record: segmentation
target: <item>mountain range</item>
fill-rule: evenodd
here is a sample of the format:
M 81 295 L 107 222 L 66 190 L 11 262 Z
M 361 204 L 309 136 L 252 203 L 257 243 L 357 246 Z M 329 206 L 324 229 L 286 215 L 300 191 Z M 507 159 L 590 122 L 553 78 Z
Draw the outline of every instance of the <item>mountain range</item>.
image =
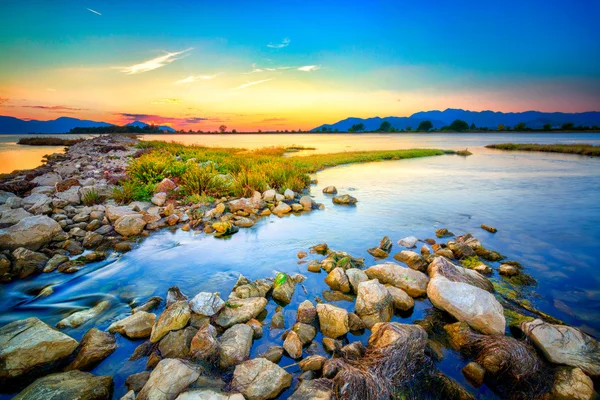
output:
M 53 134 L 68 133 L 72 128 L 79 127 L 83 128 L 98 127 L 105 127 L 114 126 L 114 124 L 103 122 L 88 120 L 84 120 L 68 117 L 60 117 L 54 120 L 43 121 L 35 120 L 26 121 L 14 117 L 6 116 L 0 116 L 0 134 L 25 134 L 34 133 Z M 149 126 L 145 123 L 140 121 L 135 121 L 126 125 L 140 127 Z M 169 132 L 175 132 L 174 129 L 168 126 L 159 126 L 159 129 Z
M 355 124 L 363 123 L 366 131 L 374 131 L 378 129 L 383 121 L 387 121 L 398 130 L 410 127 L 415 130 L 422 121 L 431 121 L 434 128 L 438 129 L 450 125 L 454 120 L 461 119 L 470 125 L 474 123 L 476 127 L 487 127 L 495 130 L 499 124 L 512 127 L 519 123 L 525 123 L 527 128 L 539 129 L 548 123 L 554 128 L 559 128 L 562 124 L 570 122 L 577 126 L 600 126 L 600 112 L 566 113 L 555 112 L 551 113 L 532 111 L 509 113 L 486 111 L 477 112 L 459 109 L 447 109 L 443 111 L 436 110 L 432 111 L 417 112 L 409 117 L 397 117 L 351 118 L 344 119 L 333 124 L 326 124 L 316 127 L 311 131 L 317 131 L 323 128 L 345 132 Z

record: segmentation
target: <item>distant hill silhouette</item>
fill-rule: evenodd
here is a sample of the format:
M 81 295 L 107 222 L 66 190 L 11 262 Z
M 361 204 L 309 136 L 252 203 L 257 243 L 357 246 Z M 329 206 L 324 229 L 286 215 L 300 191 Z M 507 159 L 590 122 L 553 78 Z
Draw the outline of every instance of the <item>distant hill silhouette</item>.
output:
M 26 121 L 14 117 L 6 116 L 0 116 L 0 134 L 20 134 L 39 133 L 54 134 L 67 133 L 73 128 L 111 127 L 115 125 L 110 123 L 67 117 L 60 117 L 54 120 L 43 121 L 35 120 Z M 138 120 L 126 125 L 131 126 L 144 127 L 149 125 Z M 160 126 L 159 129 L 170 132 L 175 132 L 175 129 L 168 126 Z
M 550 113 L 535 111 L 530 111 L 514 113 L 508 113 L 489 111 L 478 112 L 459 109 L 447 109 L 443 111 L 430 111 L 418 112 L 408 117 L 377 117 L 364 119 L 360 118 L 348 118 L 332 124 L 325 124 L 313 129 L 312 131 L 320 130 L 324 127 L 344 132 L 355 124 L 364 123 L 366 132 L 377 130 L 383 121 L 388 121 L 398 130 L 410 127 L 415 131 L 421 121 L 430 120 L 434 128 L 438 129 L 449 125 L 456 119 L 465 120 L 470 126 L 472 122 L 478 127 L 487 127 L 495 130 L 499 124 L 512 127 L 521 122 L 525 123 L 528 128 L 539 129 L 549 122 L 555 129 L 566 123 L 571 122 L 576 126 L 600 126 L 600 112 L 566 113 Z

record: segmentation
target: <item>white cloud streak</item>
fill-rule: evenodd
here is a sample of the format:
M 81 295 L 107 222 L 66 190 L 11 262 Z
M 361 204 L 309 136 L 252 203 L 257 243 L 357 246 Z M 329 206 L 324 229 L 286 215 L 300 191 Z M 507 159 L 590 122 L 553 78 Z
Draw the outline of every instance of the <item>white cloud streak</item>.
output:
M 97 11 L 94 10 L 89 8 L 85 8 L 89 11 L 100 16 L 102 16 L 102 14 Z
M 230 89 L 232 90 L 238 90 L 246 88 L 252 86 L 267 82 L 275 79 L 273 78 L 269 78 L 271 79 L 260 80 L 258 81 L 248 82 L 239 86 L 235 88 Z
M 277 44 L 270 43 L 266 46 L 270 48 L 278 49 L 286 47 L 290 44 L 291 40 L 288 38 L 284 38 L 282 42 Z
M 136 74 L 151 71 L 162 67 L 168 64 L 181 58 L 180 55 L 192 50 L 192 48 L 184 50 L 177 52 L 167 53 L 164 55 L 141 63 L 126 67 L 117 67 L 123 72 L 129 74 Z
M 214 74 L 216 75 L 198 75 L 194 76 L 194 75 L 186 77 L 186 78 L 179 80 L 173 83 L 178 85 L 181 84 L 185 84 L 192 83 L 199 80 L 211 80 L 215 78 L 218 74 Z
M 182 100 L 178 99 L 168 98 L 164 98 L 162 99 L 156 100 L 150 103 L 153 104 L 180 104 Z
M 253 71 L 242 73 L 248 75 L 249 74 L 267 72 L 272 72 L 281 70 L 285 70 L 293 68 L 293 67 L 284 66 L 276 67 L 268 67 L 258 68 L 256 64 L 252 64 L 253 69 L 251 70 Z
M 309 72 L 315 71 L 320 69 L 321 67 L 321 65 L 307 65 L 309 66 L 304 66 L 297 68 L 298 71 Z

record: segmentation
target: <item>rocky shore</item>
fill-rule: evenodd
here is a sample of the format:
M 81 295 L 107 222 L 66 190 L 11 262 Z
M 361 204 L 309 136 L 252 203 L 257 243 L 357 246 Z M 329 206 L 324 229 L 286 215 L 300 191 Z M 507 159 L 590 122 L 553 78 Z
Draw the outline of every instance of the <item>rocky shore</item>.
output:
M 184 293 L 174 286 L 162 297 L 152 297 L 140 305 L 132 305 L 130 314 L 112 323 L 106 331 L 91 327 L 79 342 L 60 330 L 94 322 L 110 305 L 102 300 L 90 308 L 72 313 L 53 328 L 34 317 L 10 323 L 0 328 L 0 387 L 7 392 L 18 392 L 17 399 L 67 398 L 110 399 L 114 390 L 112 377 L 87 373 L 117 350 L 117 337 L 140 342 L 129 359 L 145 359 L 146 369 L 130 375 L 126 382 L 128 392 L 122 399 L 268 399 L 283 396 L 295 399 L 361 399 L 422 398 L 473 399 L 473 394 L 440 371 L 436 365 L 444 356 L 441 348 L 450 347 L 470 361 L 461 371 L 472 386 L 488 385 L 499 397 L 514 399 L 592 399 L 600 373 L 600 345 L 595 339 L 544 314 L 516 296 L 517 288 L 532 281 L 522 265 L 486 248 L 472 234 L 457 236 L 443 227 L 435 232 L 436 238 L 403 237 L 395 244 L 388 236 L 367 251 L 374 257 L 371 262 L 321 244 L 298 250 L 298 264 L 306 266 L 306 274 L 320 274 L 329 288 L 322 297 L 308 298 L 302 288 L 306 275 L 280 273 L 252 281 L 241 275 L 227 296 L 212 292 Z M 95 138 L 73 145 L 65 155 L 52 155 L 43 167 L 2 177 L 0 185 L 0 278 L 5 282 L 45 273 L 73 273 L 115 251 L 128 251 L 140 238 L 159 228 L 200 230 L 218 237 L 230 235 L 266 216 L 308 212 L 324 207 L 305 194 L 268 190 L 243 199 L 222 198 L 211 204 L 183 204 L 169 197 L 178 184 L 165 178 L 150 201 L 118 206 L 111 198 L 114 186 L 124 177 L 129 161 L 138 154 L 135 139 L 115 136 Z M 431 305 L 423 319 L 411 324 L 397 322 L 418 303 Z M 356 205 L 357 199 L 328 186 L 324 191 L 340 207 Z M 268 331 L 275 344 L 256 357 L 250 357 L 254 343 Z M 279 365 L 283 355 L 296 361 L 297 373 Z M 350 308 L 340 307 L 338 301 L 352 302 Z M 394 245 L 401 248 L 389 262 Z M 497 230 L 484 224 L 482 228 L 491 233 Z M 490 278 L 494 270 L 502 279 Z M 274 312 L 267 312 L 268 305 L 275 305 Z M 291 298 L 302 300 L 297 307 Z

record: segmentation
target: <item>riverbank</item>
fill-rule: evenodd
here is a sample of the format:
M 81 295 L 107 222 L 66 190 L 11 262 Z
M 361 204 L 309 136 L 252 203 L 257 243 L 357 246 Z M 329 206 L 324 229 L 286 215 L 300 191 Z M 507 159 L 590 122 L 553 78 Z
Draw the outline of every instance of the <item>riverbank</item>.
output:
M 274 335 L 272 341 L 277 342 L 276 349 L 271 350 L 277 352 L 281 351 L 284 358 L 290 356 L 294 350 L 293 345 L 299 342 L 290 339 L 289 343 L 286 344 L 287 338 L 289 334 L 285 336 L 285 339 L 281 338 L 280 334 L 284 334 L 285 330 L 280 328 L 271 329 L 271 324 L 267 323 L 274 320 L 276 321 L 280 318 L 277 313 L 276 308 L 283 305 L 278 298 L 279 294 L 275 295 L 275 286 L 281 285 L 289 280 L 293 280 L 295 289 L 293 292 L 298 301 L 309 300 L 314 304 L 318 302 L 312 297 L 308 298 L 306 294 L 305 288 L 302 287 L 302 283 L 295 283 L 298 280 L 303 279 L 300 277 L 294 277 L 294 274 L 284 274 L 288 277 L 282 277 L 284 276 L 275 274 L 269 275 L 266 274 L 257 280 L 261 281 L 253 280 L 254 285 L 246 286 L 242 289 L 240 291 L 252 290 L 261 288 L 262 281 L 266 280 L 267 284 L 271 283 L 271 289 L 267 291 L 265 295 L 256 297 L 264 298 L 266 303 L 265 309 L 268 313 L 265 319 L 264 311 L 259 314 L 256 319 L 260 321 L 265 336 L 269 336 Z M 338 372 L 342 373 L 335 376 L 340 375 L 339 380 L 333 379 L 333 382 L 319 379 L 319 383 L 327 385 L 331 385 L 331 389 L 325 389 L 326 393 L 328 390 L 337 391 L 339 387 L 333 385 L 339 383 L 345 383 L 341 380 L 343 376 L 348 376 L 350 367 L 356 366 L 353 364 L 348 365 L 349 359 L 351 357 L 340 356 L 340 352 L 334 350 L 332 359 L 330 356 L 331 353 L 326 352 L 321 348 L 322 344 L 329 343 L 331 338 L 332 333 L 330 331 L 330 335 L 326 335 L 327 328 L 324 329 L 321 325 L 321 319 L 326 320 L 326 316 L 322 317 L 317 311 L 318 317 L 318 321 L 314 318 L 308 325 L 312 326 L 316 331 L 316 337 L 309 343 L 302 347 L 303 359 L 309 359 L 311 361 L 315 361 L 320 368 L 316 369 L 302 377 L 303 382 L 308 382 L 305 386 L 309 387 L 302 390 L 314 390 L 311 382 L 308 378 L 312 376 L 315 378 L 322 377 L 325 371 L 324 368 L 325 363 L 329 360 L 328 365 L 333 362 L 338 363 L 343 363 Z M 315 269 L 317 264 L 318 264 L 321 275 L 309 276 L 307 278 L 311 283 L 316 279 L 322 280 L 325 273 L 331 274 L 338 267 L 344 270 L 342 275 L 342 271 L 338 270 L 329 278 L 325 281 L 335 284 L 336 280 L 339 282 L 344 280 L 345 276 L 349 281 L 351 275 L 357 273 L 356 271 L 350 271 L 356 268 L 349 268 L 352 266 L 360 266 L 359 270 L 364 270 L 365 274 L 371 267 L 372 261 L 365 262 L 364 266 L 357 265 L 358 261 L 356 257 L 346 256 L 341 252 L 329 249 L 325 250 L 323 245 L 314 249 L 315 253 L 311 254 L 310 249 L 298 243 L 298 250 L 308 253 L 308 257 L 302 259 L 300 262 L 308 260 L 310 261 L 305 264 L 300 264 L 300 268 L 306 271 L 308 268 Z M 192 310 L 190 313 L 190 320 L 183 325 L 180 329 L 173 330 L 166 334 L 164 338 L 160 340 L 154 345 L 148 347 L 153 347 L 148 356 L 142 357 L 143 365 L 147 364 L 152 365 L 153 362 L 157 362 L 162 358 L 166 358 L 170 359 L 174 358 L 189 359 L 193 359 L 195 358 L 188 353 L 180 357 L 180 353 L 170 353 L 169 346 L 174 345 L 176 349 L 182 349 L 179 345 L 183 344 L 184 353 L 191 350 L 192 344 L 194 342 L 194 338 L 198 335 L 201 330 L 203 332 L 202 325 L 198 326 L 194 321 L 198 322 L 198 314 Z M 401 365 L 403 366 L 393 366 L 399 371 L 404 371 L 410 374 L 411 378 L 417 376 L 426 380 L 433 379 L 432 376 L 438 376 L 435 385 L 432 382 L 431 390 L 436 390 L 438 394 L 443 392 L 442 386 L 435 386 L 437 385 L 444 385 L 449 384 L 453 388 L 451 393 L 461 393 L 466 396 L 463 391 L 458 388 L 445 378 L 437 375 L 435 368 L 413 368 L 413 366 Z M 337 308 L 338 304 L 335 296 L 340 296 L 344 294 L 346 298 L 350 298 L 351 304 L 351 311 L 347 311 L 348 319 L 352 319 L 354 322 L 358 322 L 354 316 L 358 316 L 361 321 L 368 319 L 370 314 L 361 309 L 360 303 L 365 300 L 364 293 L 360 302 L 358 300 L 358 293 L 354 293 L 354 291 L 344 293 L 342 290 L 332 290 L 332 293 L 328 293 L 328 297 L 324 299 L 328 303 L 335 303 Z M 424 354 L 421 350 L 422 341 L 410 336 L 410 340 L 400 340 L 396 343 L 399 347 L 393 347 L 394 351 L 400 352 L 409 351 L 411 355 L 414 354 L 414 357 L 408 357 L 411 359 L 423 361 L 423 365 L 428 365 L 428 361 L 436 362 L 436 360 L 431 358 L 429 354 L 430 349 L 426 346 L 426 350 Z M 242 331 L 247 331 L 246 328 L 237 327 L 232 333 L 226 336 L 226 334 L 232 327 L 225 330 L 224 326 L 219 325 L 216 321 L 222 313 L 228 310 L 233 314 L 237 313 L 242 307 L 238 307 L 231 299 L 230 305 L 223 308 L 209 321 L 210 327 L 206 325 L 206 330 L 211 331 L 214 329 L 217 333 L 216 338 L 217 336 L 216 342 L 221 344 L 226 343 L 226 339 L 234 334 L 233 332 Z M 467 261 L 464 256 L 460 257 L 452 250 L 452 246 L 456 247 L 457 251 L 461 250 L 454 244 L 450 245 L 450 242 L 458 242 L 467 240 L 471 243 L 477 243 L 469 238 L 465 238 L 464 235 L 460 235 L 461 239 L 449 237 L 446 239 L 435 239 L 436 243 L 434 245 L 439 245 L 439 250 L 435 250 L 437 252 L 442 252 L 446 249 L 450 249 L 451 253 L 445 252 L 445 256 L 453 258 L 455 264 L 457 264 L 464 259 L 465 263 L 471 267 L 475 267 L 475 260 L 469 256 Z M 366 348 L 370 357 L 364 358 L 360 356 L 357 361 L 361 364 L 374 366 L 372 370 L 366 369 L 352 370 L 352 371 L 361 373 L 361 377 L 368 376 L 373 372 L 374 372 L 373 376 L 376 382 L 383 382 L 378 380 L 383 378 L 375 373 L 378 367 L 382 368 L 390 366 L 389 360 L 387 361 L 381 358 L 377 358 L 378 362 L 371 363 L 376 347 L 375 345 L 371 346 L 365 340 L 363 344 L 367 344 Z M 356 338 L 363 337 L 369 338 L 369 330 L 360 330 L 358 331 L 354 330 L 344 335 L 340 336 L 343 345 L 352 345 L 351 347 L 346 349 L 342 355 L 346 354 L 345 352 L 354 348 L 361 347 L 357 343 Z M 248 388 L 246 388 L 242 385 L 237 385 L 242 378 L 235 380 L 236 384 L 231 380 L 231 376 L 226 374 L 222 375 L 223 371 L 218 368 L 209 370 L 217 376 L 212 375 L 217 382 L 223 380 L 225 384 L 228 384 L 231 388 L 242 391 L 247 397 L 252 398 L 247 392 Z M 431 319 L 427 321 L 433 322 L 437 321 L 436 323 L 432 323 L 434 329 L 426 329 L 429 341 L 433 340 L 439 343 L 439 340 L 443 341 L 443 339 L 436 331 L 435 327 L 442 323 L 445 325 L 453 324 L 454 320 L 447 315 L 439 320 L 440 316 L 436 316 L 436 319 Z M 287 327 L 291 327 L 297 325 L 293 322 L 297 320 L 296 313 L 296 303 L 293 303 L 286 305 L 280 310 L 284 320 L 288 321 Z M 91 305 L 84 310 L 88 312 L 83 314 L 87 316 L 92 315 L 90 323 L 94 324 L 95 319 L 98 315 L 102 315 L 106 312 L 103 308 L 102 302 L 98 302 L 95 304 Z M 291 367 L 285 371 L 291 371 L 293 376 L 293 385 L 289 389 L 290 391 L 289 396 L 295 389 L 300 390 L 296 379 L 305 372 L 304 369 L 297 367 L 295 368 Z M 353 386 L 352 389 L 357 391 L 355 393 L 363 393 L 367 390 L 369 385 L 368 380 L 364 379 L 358 383 L 364 385 L 360 387 Z M 384 299 L 388 296 L 383 295 L 382 305 L 379 307 L 380 301 L 376 302 L 378 310 L 381 306 L 382 315 L 387 315 L 387 310 L 389 310 L 389 303 Z M 498 261 L 492 262 L 483 260 L 482 263 L 491 265 L 490 267 L 495 271 L 494 274 L 500 270 L 502 263 Z M 236 217 L 243 216 L 244 210 L 240 210 L 240 212 L 231 213 L 230 209 L 229 211 L 227 211 L 218 218 L 220 220 L 223 216 L 227 219 L 229 214 L 232 214 L 233 219 L 237 221 Z M 424 296 L 420 296 L 413 300 L 415 304 L 423 306 L 429 303 Z M 270 371 L 279 372 L 279 370 L 261 361 L 257 361 L 254 363 L 259 363 L 261 368 L 265 366 L 263 364 L 269 367 L 263 369 Z M 151 374 L 145 373 L 142 375 L 134 374 L 135 376 L 128 383 L 132 385 L 136 378 L 137 379 L 143 380 Z M 273 376 L 269 375 L 268 379 L 263 376 L 264 380 L 260 380 L 261 384 L 260 387 L 267 387 L 271 382 Z M 160 363 L 166 364 L 160 369 L 155 367 L 154 371 L 159 371 L 168 367 L 171 368 L 172 361 L 168 360 L 164 360 Z M 428 270 L 424 272 L 419 271 L 427 277 L 430 281 L 437 279 Z M 421 243 L 427 247 L 432 254 L 434 250 L 430 240 L 429 242 L 422 242 L 418 245 L 422 247 Z M 387 293 L 395 291 L 391 286 L 395 285 L 388 283 L 380 282 L 383 286 L 386 286 Z M 402 324 L 401 331 L 407 330 L 411 331 L 413 324 Z M 52 296 L 52 286 L 41 293 L 44 296 Z M 386 332 L 394 333 L 396 331 L 397 323 L 392 324 L 390 329 L 386 328 Z M 68 321 L 77 320 L 83 316 L 79 314 L 59 325 L 64 326 Z M 420 259 L 416 259 L 419 261 L 412 266 L 417 266 L 417 269 L 414 269 L 415 272 L 423 269 L 423 265 L 418 265 L 420 263 Z M 426 262 L 431 263 L 435 260 L 425 255 L 420 255 Z M 176 291 L 170 291 L 171 295 L 166 298 L 180 298 Z M 241 338 L 243 339 L 243 343 L 248 343 L 247 339 L 247 333 L 241 332 Z M 409 342 L 415 344 L 416 349 L 409 349 L 404 346 Z M 79 381 L 85 381 L 92 384 L 92 379 L 87 375 Z M 86 343 L 92 342 L 90 337 L 96 337 L 100 335 L 94 336 L 97 332 L 93 331 L 90 334 Z M 380 239 L 371 237 L 370 239 L 364 240 L 374 244 Z M 251 346 L 251 353 L 253 354 L 252 358 L 256 359 L 256 351 L 254 346 Z M 402 265 L 408 265 L 403 261 L 399 258 L 406 256 L 407 255 L 395 257 Z M 119 337 L 123 334 L 117 333 L 117 338 L 120 342 L 129 340 Z M 236 375 L 239 377 L 243 377 L 244 368 L 240 367 L 241 371 Z M 196 257 L 207 257 L 209 253 L 199 253 Z M 167 311 L 165 311 L 158 321 L 166 319 Z M 253 363 L 249 361 L 243 364 L 247 368 L 251 367 Z M 159 372 L 152 372 L 155 375 L 154 382 L 160 377 Z M 371 337 L 376 337 L 374 326 L 371 329 Z M 143 302 L 139 303 L 131 303 L 133 308 L 145 303 Z M 291 201 L 292 204 L 299 201 L 298 196 L 294 196 L 294 200 Z M 191 292 L 187 291 L 184 293 L 192 297 L 196 292 Z M 191 384 L 191 388 L 200 391 L 196 384 Z M 248 253 L 248 257 L 261 256 L 258 254 Z M 254 333 L 254 327 L 258 328 L 253 321 L 250 325 Z M 192 371 L 197 368 L 196 362 L 192 362 Z M 330 229 L 339 229 L 342 227 L 332 225 Z M 219 366 L 221 358 L 221 352 L 218 352 L 219 361 L 217 363 Z M 489 381 L 494 379 L 494 374 L 487 377 Z M 402 282 L 396 283 L 400 287 L 396 288 L 402 290 Z M 186 224 L 175 224 L 174 227 L 182 227 Z M 542 360 L 540 365 L 547 366 L 547 362 Z M 360 196 L 358 195 L 359 202 L 357 207 L 359 210 L 361 205 L 360 200 Z M 251 343 L 257 341 L 253 333 Z M 233 291 L 234 293 L 238 292 L 238 288 L 236 284 Z M 84 344 L 82 340 L 81 344 L 80 351 L 84 349 Z M 452 271 L 459 266 L 453 267 L 446 266 Z M 396 381 L 394 384 L 401 388 L 400 382 Z M 193 340 L 189 345 L 190 350 L 188 350 L 188 339 Z M 37 387 L 43 387 L 44 382 L 40 382 Z M 324 358 L 311 358 L 313 359 L 308 358 L 312 356 L 319 356 Z M 327 207 L 346 207 L 344 206 L 339 206 L 327 205 Z M 151 390 L 150 385 L 144 393 L 147 393 Z M 378 249 L 385 251 L 382 247 L 387 247 L 379 245 Z M 261 194 L 262 199 L 260 200 L 264 201 L 265 194 Z M 406 270 L 413 270 L 412 268 L 401 267 Z M 297 329 L 306 328 L 300 324 Z M 392 348 L 386 348 L 386 351 L 392 352 Z M 384 386 L 386 387 L 390 386 L 386 380 Z M 539 371 L 535 365 L 533 366 L 536 367 L 531 369 L 535 371 Z M 144 261 L 144 270 L 146 267 L 148 262 Z M 463 252 L 468 250 L 461 245 Z M 179 307 L 185 308 L 182 303 L 179 303 Z M 473 339 L 480 339 L 480 336 L 474 336 Z M 508 306 L 502 304 L 507 312 Z M 164 307 L 161 305 L 156 309 L 160 310 Z M 345 318 L 341 316 L 342 326 Z M 143 387 L 136 386 L 134 386 L 143 391 Z M 409 388 L 404 387 L 403 390 L 408 392 Z M 355 194 L 346 189 L 344 192 Z M 282 389 L 285 385 L 278 388 L 282 391 L 287 389 Z M 230 203 L 225 203 L 225 207 L 229 207 Z M 344 221 L 340 221 L 342 226 L 346 224 Z M 98 155 L 91 152 L 91 155 L 97 157 Z M 285 194 L 284 195 L 283 203 L 286 203 Z M 432 238 L 434 235 L 434 231 L 430 232 Z M 320 255 L 317 251 L 318 250 L 325 254 Z M 88 166 L 83 163 L 84 170 Z M 345 290 L 345 286 L 343 285 L 339 287 Z M 497 293 L 501 293 L 501 290 L 497 288 Z M 137 314 L 142 310 L 138 310 L 133 315 Z M 506 384 L 505 386 L 513 388 L 511 385 Z M 168 279 L 174 279 L 177 277 L 173 276 Z M 415 255 L 410 254 L 412 260 Z M 526 311 L 521 310 L 522 313 L 527 314 Z M 283 375 L 286 381 L 287 379 L 287 375 Z M 310 392 L 310 394 L 314 396 L 315 392 Z M 116 153 L 111 153 L 111 156 L 115 156 Z M 433 255 L 438 256 L 442 255 L 442 253 Z M 206 319 L 200 318 L 202 320 L 206 323 Z M 297 332 L 296 336 L 302 337 Z M 362 349 L 357 350 L 362 354 Z M 164 357 L 167 353 L 171 356 Z M 323 201 L 325 205 L 330 203 Z M 202 296 L 206 296 L 213 293 L 209 293 Z M 240 337 L 236 334 L 236 340 Z M 81 367 L 81 369 L 87 369 L 87 367 Z M 508 348 L 508 346 L 504 346 L 504 343 L 500 343 L 505 347 Z M 211 213 L 212 208 L 207 211 Z M 290 313 L 295 316 L 291 318 Z M 154 390 L 159 390 L 162 388 L 156 388 Z M 222 293 L 229 293 L 227 290 Z M 275 279 L 271 281 L 267 278 Z M 157 303 L 155 299 L 152 303 Z M 438 309 L 439 308 L 433 309 L 432 312 Z M 209 344 L 214 342 L 209 340 Z M 70 354 L 74 357 L 74 352 Z M 472 369 L 477 367 L 472 365 Z M 142 368 L 138 371 L 143 371 L 143 366 Z M 179 372 L 179 367 L 175 369 Z M 72 382 L 74 380 L 68 380 L 68 382 Z M 145 395 L 147 394 L 142 394 L 142 399 Z M 98 168 L 99 164 L 94 166 Z M 404 251 L 413 251 L 408 249 Z M 402 258 L 408 261 L 408 258 Z M 336 268 L 331 269 L 333 265 Z M 391 268 L 395 270 L 396 266 Z M 327 269 L 332 271 L 328 273 Z M 308 282 L 306 285 L 310 288 Z M 176 362 L 174 365 L 179 366 Z M 195 372 L 193 371 L 190 373 L 195 374 Z M 439 232 L 443 236 L 444 233 Z M 332 260 L 336 262 L 332 264 Z M 511 266 L 508 262 L 507 266 Z M 383 276 L 380 280 L 384 280 Z M 264 300 L 260 300 L 261 304 Z M 191 303 L 187 306 L 191 307 Z M 318 304 L 315 308 L 319 308 Z M 401 308 L 398 312 L 402 312 Z M 337 323 L 337 319 L 333 322 Z M 62 328 L 66 330 L 70 328 Z M 110 340 L 108 336 L 106 340 Z M 182 343 L 178 341 L 182 339 Z M 495 341 L 494 344 L 499 345 Z M 123 346 L 119 343 L 119 347 Z M 514 345 L 519 349 L 518 345 Z M 316 354 L 312 353 L 316 350 Z M 185 372 L 189 370 L 181 370 Z M 552 382 L 551 378 L 548 382 Z M 204 390 L 206 390 L 206 386 L 204 386 Z M 229 296 L 231 297 L 238 297 L 237 296 Z M 93 309 L 93 312 L 88 311 Z M 361 314 L 364 318 L 358 315 Z M 192 332 L 197 329 L 197 332 Z M 277 387 L 272 390 L 275 390 L 279 387 Z M 222 297 L 225 299 L 226 295 Z M 147 297 L 144 301 L 149 299 Z M 201 372 L 204 374 L 205 370 Z M 218 204 L 215 208 L 219 207 Z M 315 385 L 319 386 L 316 382 Z M 124 147 L 128 147 L 125 144 Z M 330 197 L 326 198 L 330 200 Z M 247 200 L 253 200 L 251 198 Z M 352 211 L 352 208 L 348 209 Z M 487 222 L 486 220 L 481 222 Z M 406 241 L 402 242 L 406 244 Z M 477 249 L 479 246 L 475 246 Z M 305 272 L 308 275 L 312 275 Z M 370 278 L 372 277 L 368 276 L 366 277 Z M 503 283 L 503 280 L 499 281 Z M 406 305 L 402 306 L 406 308 Z M 506 319 L 506 311 L 505 313 L 505 317 Z M 69 316 L 65 316 L 67 319 Z M 300 323 L 300 320 L 296 321 Z M 115 326 L 113 329 L 117 329 Z M 322 337 L 322 340 L 318 340 Z M 111 347 L 110 345 L 105 347 Z M 525 354 L 529 354 L 526 351 Z M 400 359 L 403 357 L 397 357 Z M 480 235 L 476 233 L 477 236 Z M 457 269 L 459 271 L 463 270 Z M 152 333 L 150 333 L 151 338 Z M 285 261 L 289 262 L 290 260 Z M 509 292 L 506 292 L 505 295 Z M 138 350 L 142 351 L 143 349 Z M 380 254 L 382 253 L 376 252 Z M 194 335 L 190 334 L 194 333 Z
M 548 152 L 552 153 L 575 154 L 589 156 L 600 156 L 600 146 L 585 144 L 528 144 L 506 143 L 501 144 L 492 144 L 484 146 L 487 148 L 511 151 L 525 151 Z

